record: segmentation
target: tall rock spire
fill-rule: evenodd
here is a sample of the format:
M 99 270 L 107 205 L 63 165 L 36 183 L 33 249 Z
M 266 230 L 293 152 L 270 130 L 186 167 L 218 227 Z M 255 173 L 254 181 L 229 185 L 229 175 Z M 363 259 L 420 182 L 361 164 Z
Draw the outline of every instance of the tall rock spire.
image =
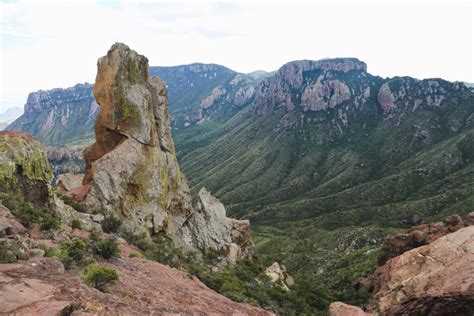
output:
M 239 221 L 227 219 L 224 207 L 204 190 L 200 191 L 198 207 L 192 209 L 191 198 L 186 180 L 179 168 L 168 122 L 168 103 L 166 86 L 162 80 L 148 75 L 148 60 L 123 44 L 115 43 L 105 56 L 99 59 L 94 94 L 101 109 L 95 125 L 96 142 L 84 150 L 86 165 L 83 187 L 85 202 L 90 208 L 101 207 L 106 213 L 118 216 L 124 221 L 124 229 L 134 233 L 163 234 L 171 238 L 179 245 L 196 249 L 202 252 L 212 249 L 233 261 L 249 254 L 251 244 L 248 221 Z

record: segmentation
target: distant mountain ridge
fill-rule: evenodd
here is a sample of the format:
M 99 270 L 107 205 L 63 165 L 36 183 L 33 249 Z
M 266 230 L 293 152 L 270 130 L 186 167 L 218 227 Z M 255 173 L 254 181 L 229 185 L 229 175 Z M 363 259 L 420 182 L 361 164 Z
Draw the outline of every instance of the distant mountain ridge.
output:
M 19 130 L 27 132 L 39 138 L 44 144 L 52 146 L 77 145 L 83 144 L 91 141 L 93 125 L 99 109 L 92 94 L 93 85 L 86 83 L 63 89 L 42 90 L 30 93 L 25 104 L 25 113 L 9 126 L 7 130 Z M 206 121 L 216 113 L 215 108 L 211 112 L 205 102 L 222 102 L 222 100 L 212 100 L 212 92 L 217 88 L 227 86 L 233 87 L 225 96 L 231 93 L 239 93 L 231 98 L 236 99 L 237 107 L 224 117 L 229 118 L 246 102 L 246 92 L 237 90 L 244 84 L 250 85 L 255 81 L 253 77 L 238 73 L 223 66 L 212 64 L 193 63 L 195 64 L 167 67 L 150 67 L 149 71 L 151 76 L 158 76 L 165 80 L 169 91 L 171 123 L 174 127 L 179 128 Z
M 2 130 L 5 128 L 21 115 L 22 115 L 23 111 L 24 110 L 18 107 L 11 107 L 7 109 L 6 108 L 6 112 L 0 113 L 0 130 Z

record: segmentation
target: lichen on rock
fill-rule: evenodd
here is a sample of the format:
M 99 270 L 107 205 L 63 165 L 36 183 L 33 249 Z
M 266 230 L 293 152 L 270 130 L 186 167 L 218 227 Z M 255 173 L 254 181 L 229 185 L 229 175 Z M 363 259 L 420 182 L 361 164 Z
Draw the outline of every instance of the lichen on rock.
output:
M 76 193 L 76 201 L 81 200 L 91 209 L 100 207 L 105 213 L 120 217 L 123 222 L 123 229 L 136 234 L 164 235 L 172 239 L 176 245 L 190 248 L 202 253 L 211 249 L 216 251 L 224 257 L 234 257 L 227 261 L 233 261 L 249 254 L 251 241 L 243 241 L 242 247 L 233 242 L 232 228 L 227 217 L 223 206 L 206 192 L 204 197 L 200 195 L 200 202 L 195 210 L 192 206 L 190 194 L 186 179 L 179 168 L 169 125 L 168 108 L 168 100 L 166 86 L 161 79 L 148 76 L 148 60 L 123 44 L 115 43 L 105 56 L 99 59 L 94 94 L 100 107 L 100 111 L 95 126 L 96 142 L 84 150 L 86 165 L 83 187 L 70 190 Z M 245 226 L 249 232 L 249 225 Z M 208 200 L 210 204 L 204 205 Z
M 45 211 L 53 211 L 53 195 L 50 183 L 52 176 L 51 169 L 47 159 L 46 154 L 40 142 L 28 134 L 21 132 L 14 132 L 2 131 L 0 134 L 0 192 L 8 193 L 20 202 L 28 202 L 33 204 L 38 210 Z

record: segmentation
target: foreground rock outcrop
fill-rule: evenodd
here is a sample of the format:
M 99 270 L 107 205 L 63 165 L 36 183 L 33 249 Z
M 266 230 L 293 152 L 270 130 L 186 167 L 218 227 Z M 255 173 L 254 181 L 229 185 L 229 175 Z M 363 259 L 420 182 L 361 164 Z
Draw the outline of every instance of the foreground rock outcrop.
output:
M 202 252 L 213 250 L 231 262 L 250 255 L 251 244 L 248 223 L 227 219 L 223 205 L 204 190 L 200 192 L 198 205 L 193 209 L 187 182 L 178 165 L 169 125 L 167 91 L 164 82 L 157 78 L 148 76 L 148 60 L 123 44 L 117 43 L 112 46 L 107 55 L 99 59 L 94 95 L 101 108 L 95 126 L 96 142 L 84 150 L 86 165 L 83 187 L 71 189 L 71 195 L 75 196 L 76 201 L 85 203 L 89 209 L 101 208 L 105 213 L 120 217 L 123 221 L 123 229 L 136 234 L 163 235 L 171 238 L 177 245 L 186 247 Z
M 271 315 L 271 313 L 254 306 L 234 302 L 208 288 L 195 277 L 191 277 L 184 271 L 141 258 L 131 258 L 130 253 L 137 253 L 137 249 L 122 242 L 120 246 L 120 253 L 117 258 L 106 260 L 99 257 L 94 258 L 102 266 L 116 269 L 119 279 L 107 288 L 106 294 L 97 290 L 81 280 L 79 270 L 68 270 L 57 257 L 44 257 L 44 252 L 39 245 L 57 248 L 61 246 L 61 242 L 68 241 L 76 237 L 87 238 L 85 231 L 73 230 L 64 225 L 52 235 L 46 231 L 40 231 L 34 228 L 27 230 L 14 217 L 7 208 L 0 204 L 0 251 L 2 260 L 0 266 L 0 315 L 7 315 L 179 315 Z
M 404 235 L 408 247 L 414 239 L 419 240 L 424 236 L 424 245 L 415 247 L 387 260 L 382 266 L 378 267 L 372 276 L 364 280 L 359 283 L 374 293 L 367 309 L 367 314 L 361 309 L 338 302 L 331 304 L 330 311 L 332 316 L 347 315 L 349 310 L 353 311 L 354 315 L 372 315 L 378 313 L 385 315 L 471 315 L 474 310 L 474 226 L 470 226 L 474 213 L 470 213 L 465 223 L 458 215 L 454 215 L 447 219 L 446 224 L 440 223 L 419 225 L 415 227 L 408 233 Z M 387 237 L 384 242 L 393 245 L 395 240 L 402 241 L 401 234 Z
M 398 256 L 407 251 L 430 243 L 443 236 L 466 226 L 472 225 L 472 217 L 474 217 L 474 213 L 470 213 L 465 222 L 463 220 L 459 215 L 455 214 L 446 219 L 444 222 L 440 221 L 439 222 L 417 225 L 407 231 L 409 232 L 390 235 L 385 238 L 381 252 L 379 256 L 379 265 L 382 265 L 390 259 Z
M 16 132 L 0 131 L 0 192 L 8 193 L 19 202 L 28 202 L 34 205 L 38 210 L 45 211 L 53 211 L 53 195 L 50 182 L 52 177 L 51 169 L 47 159 L 46 154 L 40 142 L 28 134 L 21 132 Z

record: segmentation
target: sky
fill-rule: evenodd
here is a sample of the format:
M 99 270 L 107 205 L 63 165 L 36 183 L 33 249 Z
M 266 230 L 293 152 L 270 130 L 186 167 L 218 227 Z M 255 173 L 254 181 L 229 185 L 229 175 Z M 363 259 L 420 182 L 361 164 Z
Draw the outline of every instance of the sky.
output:
M 452 81 L 474 82 L 473 69 L 474 38 L 473 21 L 473 1 L 399 0 L 395 2 L 385 1 L 282 1 L 189 1 L 184 2 L 144 1 L 139 2 L 106 0 L 96 1 L 30 1 L 0 0 L 0 41 L 1 46 L 0 113 L 13 106 L 23 106 L 29 92 L 60 87 L 68 87 L 80 82 L 94 82 L 97 59 L 105 54 L 113 43 L 122 42 L 149 58 L 151 66 L 168 66 L 200 62 L 221 64 L 240 72 L 250 72 L 256 70 L 275 70 L 288 61 L 301 59 L 318 59 L 338 57 L 355 57 L 367 63 L 369 73 L 385 77 L 407 75 L 421 79 L 439 77 Z

